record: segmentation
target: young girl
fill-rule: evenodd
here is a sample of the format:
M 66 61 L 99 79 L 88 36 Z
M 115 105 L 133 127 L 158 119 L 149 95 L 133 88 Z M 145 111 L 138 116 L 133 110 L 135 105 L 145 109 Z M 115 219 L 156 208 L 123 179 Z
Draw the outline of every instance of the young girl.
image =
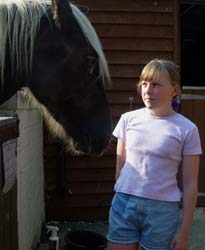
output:
M 118 138 L 117 153 L 115 195 L 113 199 L 109 217 L 108 250 L 137 250 L 139 245 L 146 250 L 187 250 L 190 230 L 194 210 L 196 203 L 197 195 L 199 160 L 199 155 L 202 154 L 198 130 L 195 124 L 180 114 L 176 113 L 172 107 L 172 101 L 176 98 L 180 91 L 178 70 L 176 65 L 170 61 L 154 59 L 145 66 L 141 74 L 138 85 L 145 107 L 141 109 L 125 113 L 121 117 L 113 133 Z M 180 226 L 178 223 L 179 211 L 180 191 L 177 185 L 176 176 L 181 160 L 183 168 L 183 214 Z

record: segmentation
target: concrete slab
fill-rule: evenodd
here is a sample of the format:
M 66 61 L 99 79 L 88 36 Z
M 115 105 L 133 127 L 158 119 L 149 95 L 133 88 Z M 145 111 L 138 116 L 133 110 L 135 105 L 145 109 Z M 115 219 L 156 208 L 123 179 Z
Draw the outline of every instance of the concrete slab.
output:
M 194 215 L 194 221 L 193 221 L 191 233 L 190 238 L 190 243 L 189 250 L 204 250 L 205 248 L 205 234 L 204 236 L 205 228 L 205 208 L 197 208 Z
M 47 244 L 40 244 L 39 249 L 37 250 L 49 250 L 49 245 Z

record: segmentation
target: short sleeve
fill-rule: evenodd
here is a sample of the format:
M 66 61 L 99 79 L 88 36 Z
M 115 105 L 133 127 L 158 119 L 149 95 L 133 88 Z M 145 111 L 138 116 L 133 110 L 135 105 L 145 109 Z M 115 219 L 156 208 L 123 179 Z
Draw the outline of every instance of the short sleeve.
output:
M 121 139 L 124 143 L 126 140 L 126 123 L 123 115 L 122 115 L 117 124 L 113 132 L 113 135 L 119 139 Z
M 199 134 L 198 129 L 199 128 L 195 127 L 188 133 L 185 139 L 184 146 L 183 155 L 197 155 L 202 154 L 201 143 Z

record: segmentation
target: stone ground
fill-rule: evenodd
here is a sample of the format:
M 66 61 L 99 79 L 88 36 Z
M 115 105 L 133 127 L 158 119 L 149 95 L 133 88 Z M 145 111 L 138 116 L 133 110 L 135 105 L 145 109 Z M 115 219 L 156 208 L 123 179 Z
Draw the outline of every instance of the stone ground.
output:
M 68 250 L 70 249 L 66 249 L 65 237 L 68 231 L 81 230 L 87 230 L 96 232 L 103 236 L 106 236 L 108 228 L 108 224 L 107 222 L 103 222 L 101 221 L 93 223 L 84 222 L 80 221 L 82 222 L 52 222 L 51 224 L 59 227 L 59 240 L 60 238 L 59 250 Z M 190 243 L 189 250 L 205 250 L 205 208 L 198 208 L 195 213 L 190 239 Z M 39 250 L 48 250 L 48 236 L 45 231 L 42 234 L 41 246 L 40 246 Z

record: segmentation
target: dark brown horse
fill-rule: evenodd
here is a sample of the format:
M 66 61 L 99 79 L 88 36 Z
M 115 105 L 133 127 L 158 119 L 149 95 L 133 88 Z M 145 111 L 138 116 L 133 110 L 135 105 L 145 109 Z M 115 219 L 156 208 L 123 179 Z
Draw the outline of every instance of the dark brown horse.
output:
M 0 91 L 0 104 L 4 102 L 19 90 L 24 88 L 24 96 L 34 105 L 38 107 L 53 134 L 63 140 L 67 148 L 77 152 L 82 152 L 90 154 L 101 154 L 108 142 L 111 135 L 111 122 L 110 113 L 104 90 L 105 82 L 110 79 L 107 64 L 98 38 L 95 31 L 86 17 L 75 5 L 70 4 L 68 0 L 53 0 L 52 2 L 47 0 L 0 0 L 0 70 L 1 74 Z

